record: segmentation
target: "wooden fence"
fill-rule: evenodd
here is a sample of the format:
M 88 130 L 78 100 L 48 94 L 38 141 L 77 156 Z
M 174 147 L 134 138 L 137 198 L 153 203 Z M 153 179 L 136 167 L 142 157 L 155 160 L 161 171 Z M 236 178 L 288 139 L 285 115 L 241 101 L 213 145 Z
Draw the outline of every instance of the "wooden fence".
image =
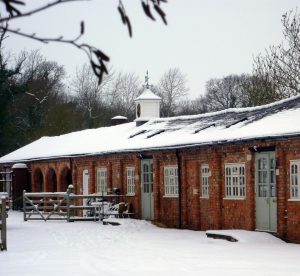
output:
M 0 241 L 0 249 L 3 250 L 7 250 L 7 234 L 6 219 L 7 215 L 6 206 L 6 202 L 5 198 L 2 198 L 0 204 L 0 228 L 1 232 Z
M 129 209 L 125 210 L 124 208 L 120 214 L 120 210 L 113 210 L 111 206 L 116 206 L 116 203 L 126 200 L 126 196 L 120 195 L 107 195 L 101 194 L 77 195 L 73 193 L 73 185 L 69 185 L 67 192 L 43 193 L 29 193 L 23 192 L 23 201 L 24 221 L 33 220 L 65 220 L 69 222 L 84 220 L 102 220 L 105 216 L 110 215 L 130 216 L 134 215 Z

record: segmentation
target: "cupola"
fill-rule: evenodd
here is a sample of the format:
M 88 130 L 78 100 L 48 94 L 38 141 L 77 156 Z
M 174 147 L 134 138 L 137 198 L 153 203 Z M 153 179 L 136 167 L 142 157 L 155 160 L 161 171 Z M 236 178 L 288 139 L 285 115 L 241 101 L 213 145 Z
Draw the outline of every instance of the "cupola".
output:
M 148 73 L 148 70 L 145 79 L 145 86 L 144 84 L 145 89 L 141 95 L 135 99 L 136 109 L 136 117 L 135 121 L 137 126 L 141 125 L 153 118 L 159 118 L 160 116 L 160 106 L 161 98 L 153 93 L 150 89 Z

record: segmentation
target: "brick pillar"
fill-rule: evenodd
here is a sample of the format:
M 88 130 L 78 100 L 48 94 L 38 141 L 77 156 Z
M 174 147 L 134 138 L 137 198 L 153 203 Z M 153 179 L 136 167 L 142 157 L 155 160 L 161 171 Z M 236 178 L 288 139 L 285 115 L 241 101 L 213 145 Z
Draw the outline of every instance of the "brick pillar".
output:
M 65 172 L 64 170 L 66 169 L 64 168 L 61 170 L 57 169 L 56 180 L 57 178 L 57 191 L 62 192 L 60 191 L 66 192 L 62 190 L 63 175 Z
M 77 190 L 81 188 L 82 190 L 82 180 L 81 181 L 79 180 L 80 178 L 78 180 L 78 169 L 77 165 L 76 160 L 73 160 L 72 171 L 71 170 L 72 176 L 72 181 L 71 185 L 72 183 L 76 188 L 77 186 Z M 82 176 L 81 176 L 81 178 L 84 177 Z M 82 173 L 80 174 L 82 175 Z
M 191 229 L 200 229 L 200 206 L 199 179 L 199 164 L 194 159 L 193 161 L 189 160 L 186 165 L 187 172 L 186 170 L 187 189 L 188 193 L 187 194 L 187 202 L 188 208 L 187 212 L 188 220 L 188 228 Z
M 46 192 L 50 192 L 52 191 L 50 186 L 51 186 L 50 176 L 49 173 L 50 175 L 50 170 L 49 166 L 47 166 L 45 175 L 44 184 L 44 191 Z
M 182 193 L 181 200 L 181 212 L 182 228 L 188 228 L 188 218 L 189 206 L 188 199 L 189 187 L 187 179 L 187 166 L 186 161 L 182 155 L 183 154 L 180 154 L 180 158 L 181 174 L 181 195 Z
M 287 197 L 286 199 L 287 191 L 288 183 L 287 183 L 289 175 L 288 177 L 286 167 L 287 166 L 286 161 L 286 155 L 284 149 L 280 146 L 276 146 L 276 170 L 279 171 L 279 175 L 276 175 L 277 193 L 277 230 L 278 234 L 282 237 L 285 237 L 287 233 L 287 221 L 286 217 L 287 203 Z
M 126 186 L 123 180 L 123 163 L 121 159 L 119 159 L 115 164 L 115 165 L 113 168 L 113 183 L 112 188 L 120 188 L 121 192 L 122 195 L 126 194 Z
M 255 154 L 248 149 L 245 149 L 246 155 L 246 169 L 245 173 L 246 177 L 246 200 L 248 214 L 244 214 L 247 216 L 246 220 L 246 229 L 251 230 L 255 230 L 256 225 L 255 208 Z
M 108 192 L 111 191 L 112 191 L 113 185 L 113 169 L 112 162 L 110 162 L 108 163 L 107 172 L 107 188 Z
M 159 222 L 160 218 L 160 167 L 159 163 L 160 163 L 158 158 L 155 158 L 155 156 L 153 156 L 153 188 L 154 206 L 154 223 L 155 223 Z
M 89 186 L 90 192 L 91 193 L 96 193 L 97 189 L 96 187 L 97 185 L 96 168 L 95 169 L 96 165 L 94 160 L 90 165 L 89 172 L 89 182 L 90 188 Z
M 134 161 L 135 173 L 135 193 L 136 199 L 134 203 L 134 212 L 136 213 L 136 217 L 139 218 L 141 218 L 141 169 L 140 167 L 141 161 L 140 159 L 136 157 Z
M 222 227 L 222 186 L 224 173 L 222 167 L 222 158 L 220 154 L 217 150 L 214 150 L 209 164 L 211 171 L 210 199 L 209 197 L 210 205 L 210 228 L 213 229 L 221 229 Z

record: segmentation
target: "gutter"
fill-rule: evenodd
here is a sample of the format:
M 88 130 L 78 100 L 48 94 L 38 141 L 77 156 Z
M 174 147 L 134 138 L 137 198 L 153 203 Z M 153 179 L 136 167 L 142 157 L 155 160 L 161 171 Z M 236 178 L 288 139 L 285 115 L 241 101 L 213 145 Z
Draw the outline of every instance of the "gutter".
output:
M 178 167 L 178 228 L 181 229 L 182 227 L 182 202 L 181 204 L 182 198 L 182 191 L 181 174 L 181 167 L 179 151 L 180 150 L 176 149 L 176 155 Z

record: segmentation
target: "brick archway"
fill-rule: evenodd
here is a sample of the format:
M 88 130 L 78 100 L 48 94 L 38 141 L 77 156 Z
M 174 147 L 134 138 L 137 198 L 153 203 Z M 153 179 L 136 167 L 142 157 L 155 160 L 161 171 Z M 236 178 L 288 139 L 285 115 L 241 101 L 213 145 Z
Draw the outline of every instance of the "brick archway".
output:
M 32 190 L 36 192 L 44 192 L 45 190 L 45 183 L 43 174 L 41 169 L 40 168 L 36 168 L 34 172 L 34 178 Z
M 66 192 L 69 185 L 72 184 L 71 177 L 71 170 L 67 167 L 65 167 L 61 172 L 59 177 L 60 183 L 59 187 L 59 191 Z
M 55 170 L 52 168 L 51 167 L 48 171 L 46 180 L 45 191 L 50 192 L 57 192 L 57 176 Z

